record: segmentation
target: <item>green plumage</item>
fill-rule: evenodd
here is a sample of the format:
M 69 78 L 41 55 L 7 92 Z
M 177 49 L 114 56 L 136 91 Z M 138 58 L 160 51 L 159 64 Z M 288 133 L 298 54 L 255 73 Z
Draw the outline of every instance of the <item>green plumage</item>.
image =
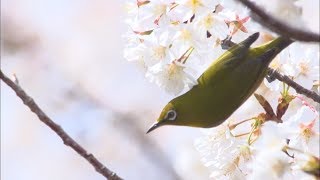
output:
M 184 94 L 175 98 L 168 103 L 161 113 L 157 123 L 153 126 L 153 130 L 161 125 L 178 125 L 187 126 L 208 128 L 216 126 L 223 122 L 239 107 L 251 96 L 261 83 L 267 72 L 267 68 L 274 57 L 285 48 L 293 42 L 288 39 L 280 37 L 261 46 L 250 49 L 250 45 L 259 37 L 259 33 L 255 33 L 242 42 L 232 47 L 211 64 L 208 68 L 198 79 L 198 84 Z M 171 109 L 176 112 L 176 116 L 174 120 L 168 120 L 168 113 Z

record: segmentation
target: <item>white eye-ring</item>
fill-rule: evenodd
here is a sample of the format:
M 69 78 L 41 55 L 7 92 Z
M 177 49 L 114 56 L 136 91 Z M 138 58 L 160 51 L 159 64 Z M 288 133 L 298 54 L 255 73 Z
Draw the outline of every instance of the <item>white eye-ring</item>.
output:
M 175 110 L 169 110 L 167 113 L 165 118 L 168 120 L 175 120 L 177 116 L 177 114 Z

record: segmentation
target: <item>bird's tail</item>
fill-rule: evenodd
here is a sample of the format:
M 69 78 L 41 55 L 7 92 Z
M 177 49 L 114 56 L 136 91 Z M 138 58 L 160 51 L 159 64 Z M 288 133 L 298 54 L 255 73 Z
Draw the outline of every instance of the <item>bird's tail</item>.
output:
M 271 60 L 284 49 L 290 45 L 292 42 L 293 44 L 293 40 L 290 39 L 285 37 L 279 37 L 258 47 L 259 49 L 261 48 L 265 52 L 272 50 L 273 52 L 273 53 L 269 55 L 272 57 Z

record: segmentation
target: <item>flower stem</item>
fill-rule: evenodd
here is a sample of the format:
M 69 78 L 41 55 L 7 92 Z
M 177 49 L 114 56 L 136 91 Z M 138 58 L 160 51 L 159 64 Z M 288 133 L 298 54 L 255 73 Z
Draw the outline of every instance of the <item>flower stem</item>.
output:
M 190 47 L 187 52 L 188 52 L 186 57 L 184 59 L 183 64 L 185 64 L 187 60 L 193 51 L 195 49 L 192 47 Z
M 236 137 L 240 137 L 250 134 L 250 132 L 246 132 L 248 133 L 244 133 L 233 136 L 235 137 L 238 138 Z
M 229 124 L 229 129 L 232 130 L 235 128 L 237 127 L 235 126 L 237 126 L 248 121 L 253 120 L 255 119 L 253 118 L 248 118 L 250 119 L 246 119 L 234 124 L 230 125 Z

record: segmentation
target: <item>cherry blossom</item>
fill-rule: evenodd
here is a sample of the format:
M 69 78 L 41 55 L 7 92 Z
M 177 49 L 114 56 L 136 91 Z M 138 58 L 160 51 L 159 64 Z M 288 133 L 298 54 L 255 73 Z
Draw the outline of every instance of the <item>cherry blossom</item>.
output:
M 220 46 L 223 39 L 231 37 L 234 42 L 239 42 L 254 32 L 260 32 L 261 36 L 254 45 L 267 42 L 278 36 L 251 20 L 249 10 L 234 0 L 163 0 L 137 1 L 133 0 L 125 5 L 129 16 L 125 21 L 128 25 L 128 32 L 123 36 L 127 43 L 124 52 L 124 56 L 128 61 L 136 62 L 142 66 L 146 77 L 150 82 L 154 83 L 169 94 L 178 95 L 197 84 L 197 77 L 225 51 Z M 238 115 L 232 115 L 232 120 L 238 123 L 232 124 L 230 118 L 220 126 L 205 131 L 204 135 L 195 141 L 195 147 L 201 155 L 203 164 L 209 168 L 211 172 L 210 177 L 214 179 L 313 179 L 312 166 L 319 161 L 319 111 L 315 108 L 320 106 L 306 101 L 303 96 L 299 95 L 293 90 L 277 80 L 271 82 L 265 80 L 257 91 L 262 92 L 276 113 L 278 100 L 285 93 L 294 99 L 287 104 L 284 114 L 277 123 L 263 116 L 262 108 L 258 107 L 254 98 L 250 98 L 245 104 L 246 108 L 240 108 L 243 114 L 251 114 L 244 121 L 240 121 Z M 319 89 L 319 44 L 295 42 L 284 50 L 271 62 L 270 67 L 289 77 L 307 89 Z M 295 26 L 307 25 L 309 29 L 314 29 L 320 25 L 310 20 L 308 16 L 312 1 L 292 0 L 276 1 L 257 1 L 258 5 L 265 8 L 266 12 L 271 13 L 277 17 Z M 252 118 L 255 113 L 258 117 Z

